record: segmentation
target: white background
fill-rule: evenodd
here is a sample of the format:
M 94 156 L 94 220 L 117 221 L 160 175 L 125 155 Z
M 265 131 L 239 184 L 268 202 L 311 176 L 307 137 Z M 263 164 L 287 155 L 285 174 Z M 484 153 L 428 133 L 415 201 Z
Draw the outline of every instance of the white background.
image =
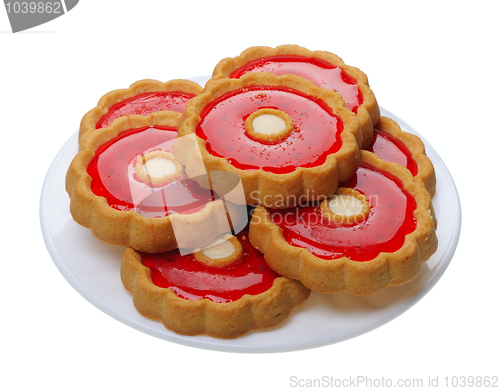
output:
M 498 40 L 500 33 L 496 1 L 421 1 L 412 3 L 393 1 L 188 1 L 154 1 L 82 0 L 69 14 L 25 32 L 11 34 L 6 12 L 0 8 L 0 97 L 2 148 L 2 254 L 0 293 L 2 318 L 0 331 L 0 389 L 7 390 L 49 388 L 55 390 L 121 389 L 164 390 L 182 386 L 186 389 L 206 389 L 211 384 L 222 390 L 292 389 L 291 376 L 303 379 L 327 377 L 343 378 L 366 376 L 376 379 L 427 379 L 439 376 L 439 385 L 443 387 L 445 375 L 499 376 L 498 290 L 500 269 L 498 251 L 498 156 L 500 117 Z M 104 93 L 144 78 L 166 80 L 209 74 L 219 59 L 236 56 L 247 47 L 257 45 L 274 46 L 291 42 L 311 49 L 332 51 L 367 74 L 379 104 L 405 120 L 437 150 L 454 177 L 462 202 L 463 222 L 461 238 L 455 257 L 441 280 L 425 298 L 397 319 L 365 335 L 330 346 L 289 353 L 263 354 L 240 354 L 207 351 L 166 342 L 127 327 L 92 306 L 70 286 L 55 267 L 44 245 L 39 224 L 39 197 L 45 175 L 58 150 L 78 128 L 80 119 Z

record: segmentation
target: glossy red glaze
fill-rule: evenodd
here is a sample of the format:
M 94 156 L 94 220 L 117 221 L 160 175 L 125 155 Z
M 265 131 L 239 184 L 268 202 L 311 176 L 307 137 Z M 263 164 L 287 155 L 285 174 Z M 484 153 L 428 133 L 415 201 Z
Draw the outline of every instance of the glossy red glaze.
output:
M 403 142 L 399 140 L 390 134 L 381 130 L 374 129 L 373 139 L 371 144 L 367 150 L 374 153 L 386 161 L 397 163 L 407 168 L 414 176 L 418 174 L 418 167 L 410 151 Z
M 171 152 L 177 132 L 175 128 L 169 127 L 154 126 L 135 129 L 122 132 L 115 138 L 100 146 L 88 165 L 87 172 L 92 177 L 91 190 L 95 195 L 104 197 L 112 208 L 120 210 L 136 210 L 139 214 L 149 217 L 165 217 L 173 212 L 180 213 L 193 213 L 202 209 L 206 203 L 214 199 L 212 193 L 208 190 L 203 189 L 195 182 L 186 178 L 181 178 L 160 187 L 153 188 L 135 175 L 135 162 L 138 157 L 151 151 L 161 149 Z
M 340 136 L 343 129 L 343 123 L 323 101 L 316 99 L 296 90 L 287 88 L 258 86 L 237 90 L 219 97 L 201 112 L 202 119 L 197 128 L 197 135 L 206 141 L 207 151 L 214 156 L 226 158 L 236 168 L 246 170 L 262 169 L 277 174 L 293 172 L 297 167 L 315 167 L 324 163 L 328 155 L 338 151 L 342 143 Z M 244 126 L 245 119 L 260 108 L 271 108 L 280 110 L 288 114 L 293 120 L 295 127 L 291 134 L 282 141 L 274 144 L 265 144 L 249 137 Z
M 256 295 L 264 292 L 271 288 L 274 281 L 279 275 L 270 269 L 260 252 L 251 245 L 248 239 L 248 230 L 246 229 L 236 236 L 243 247 L 243 255 L 240 260 L 221 268 L 207 266 L 195 260 L 193 254 L 181 256 L 178 250 L 155 254 L 141 253 L 142 263 L 151 270 L 151 279 L 156 286 L 172 289 L 179 297 L 189 300 L 209 299 L 217 303 L 226 303 L 240 299 L 244 294 Z
M 280 55 L 260 58 L 249 63 L 233 72 L 230 76 L 232 78 L 240 78 L 244 73 L 255 72 L 268 72 L 273 73 L 279 76 L 286 74 L 292 74 L 303 77 L 313 82 L 318 86 L 334 90 L 340 94 L 346 103 L 346 107 L 356 113 L 358 108 L 363 102 L 363 96 L 355 79 L 349 75 L 341 68 L 333 65 L 327 61 L 316 58 L 305 57 L 296 55 Z
M 404 189 L 400 180 L 387 172 L 383 172 L 369 165 L 362 163 L 356 173 L 351 179 L 339 186 L 353 188 L 364 194 L 370 203 L 371 209 L 367 218 L 360 222 L 348 225 L 334 222 L 322 216 L 320 207 L 317 203 L 295 209 L 279 210 L 270 211 L 273 222 L 283 229 L 283 237 L 290 245 L 306 248 L 319 258 L 328 259 L 346 257 L 359 262 L 368 261 L 373 259 L 382 252 L 392 253 L 400 249 L 404 242 L 406 235 L 414 231 L 416 226 L 413 214 L 416 208 L 415 198 Z
M 194 97 L 194 95 L 180 92 L 151 92 L 140 94 L 113 105 L 109 108 L 107 113 L 100 118 L 96 125 L 96 129 L 108 126 L 110 124 L 117 118 L 121 116 L 134 114 L 146 116 L 151 113 L 159 111 L 170 111 L 183 112 L 188 101 Z

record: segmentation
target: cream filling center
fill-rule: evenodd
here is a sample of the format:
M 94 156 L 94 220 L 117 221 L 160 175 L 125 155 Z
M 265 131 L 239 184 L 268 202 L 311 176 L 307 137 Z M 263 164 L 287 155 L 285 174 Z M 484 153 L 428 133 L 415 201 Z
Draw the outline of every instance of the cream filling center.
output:
M 209 258 L 213 259 L 217 259 L 224 258 L 231 256 L 236 250 L 234 246 L 230 241 L 226 240 L 217 241 L 209 247 L 202 250 L 203 254 Z
M 168 176 L 176 172 L 176 167 L 174 163 L 170 160 L 165 158 L 156 158 L 150 159 L 145 162 L 143 166 L 144 171 L 148 176 L 156 178 L 160 178 Z
M 363 208 L 363 202 L 355 197 L 347 195 L 333 195 L 329 201 L 328 204 L 329 209 L 334 213 L 338 215 L 345 216 L 349 216 L 356 215 L 362 212 Z
M 284 120 L 278 116 L 273 114 L 263 114 L 256 116 L 253 120 L 252 125 L 255 132 L 267 135 L 276 134 L 286 129 L 286 124 Z

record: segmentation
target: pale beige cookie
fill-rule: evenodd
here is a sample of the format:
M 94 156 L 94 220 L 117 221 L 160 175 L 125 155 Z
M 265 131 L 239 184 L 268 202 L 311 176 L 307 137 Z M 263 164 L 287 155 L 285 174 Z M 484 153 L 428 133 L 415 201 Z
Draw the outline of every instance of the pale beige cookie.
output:
M 341 68 L 344 71 L 358 83 L 359 91 L 363 97 L 363 102 L 355 110 L 359 120 L 363 136 L 362 148 L 366 148 L 370 144 L 372 136 L 374 124 L 378 122 L 380 115 L 380 110 L 373 91 L 369 87 L 368 78 L 360 69 L 345 64 L 341 58 L 334 54 L 326 51 L 312 51 L 297 45 L 282 45 L 274 48 L 270 47 L 262 46 L 251 47 L 245 50 L 237 57 L 223 59 L 216 66 L 213 72 L 212 78 L 213 80 L 232 77 L 240 77 L 233 75 L 239 70 L 253 62 L 265 58 L 283 56 L 299 56 L 306 59 L 313 59 L 323 61 L 332 66 Z M 319 86 L 324 87 L 325 80 L 320 77 L 315 81 L 314 75 L 308 75 L 300 74 Z M 336 89 L 342 95 L 340 86 Z M 273 72 L 281 72 L 278 68 Z
M 241 179 L 247 204 L 259 203 L 268 207 L 283 208 L 295 205 L 301 200 L 319 199 L 332 194 L 336 189 L 339 182 L 348 179 L 356 170 L 359 159 L 359 146 L 362 137 L 358 119 L 355 114 L 345 108 L 341 97 L 333 91 L 318 87 L 308 80 L 292 75 L 279 76 L 269 73 L 250 73 L 238 79 L 222 79 L 208 82 L 203 93 L 192 99 L 188 104 L 179 122 L 177 139 L 174 148 L 174 155 L 186 168 L 187 175 L 198 180 L 202 174 L 224 171 L 238 174 Z M 310 115 L 305 108 L 291 108 L 269 107 L 266 93 L 275 89 L 316 102 L 320 114 Z M 233 124 L 232 120 L 218 121 L 217 135 L 202 138 L 205 124 L 202 116 L 211 110 L 212 105 L 223 100 L 225 114 L 238 117 L 236 128 L 224 127 L 226 123 Z M 292 169 L 282 174 L 278 166 L 246 169 L 231 163 L 234 157 L 243 158 L 247 155 L 260 160 L 258 164 L 272 166 L 270 159 L 277 159 L 275 154 L 278 149 L 289 155 L 284 158 L 298 163 Z M 337 129 L 329 127 L 324 138 L 308 136 L 312 128 L 309 122 L 318 119 L 320 126 L 326 123 L 329 115 L 341 124 L 337 152 L 323 152 L 333 142 Z M 238 139 L 245 143 L 251 142 L 254 147 L 243 145 L 248 150 L 240 150 L 231 157 L 219 156 L 224 152 L 210 153 L 207 144 L 229 140 L 221 131 L 227 131 L 234 140 L 227 141 L 229 149 L 238 149 Z M 312 145 L 320 151 L 312 157 L 324 156 L 324 160 L 301 167 L 302 161 L 291 154 L 308 153 Z M 253 105 L 248 116 L 240 114 L 239 107 L 231 107 L 234 94 L 241 96 Z M 208 182 L 199 181 L 203 187 L 208 187 Z M 282 101 L 288 102 L 288 95 Z M 297 123 L 292 123 L 292 115 Z
M 91 188 L 92 179 L 87 170 L 90 163 L 100 146 L 118 139 L 119 136 L 130 130 L 156 126 L 173 128 L 172 145 L 176 135 L 175 127 L 181 114 L 167 111 L 154 113 L 145 117 L 138 115 L 118 118 L 111 126 L 86 133 L 82 137 L 80 151 L 73 160 L 68 170 L 66 178 L 66 190 L 70 197 L 70 211 L 73 218 L 77 223 L 90 229 L 97 238 L 109 244 L 120 246 L 130 246 L 138 250 L 153 253 L 170 250 L 179 247 L 188 249 L 206 245 L 211 242 L 220 234 L 231 231 L 232 224 L 246 221 L 246 212 L 220 199 L 205 203 L 197 212 L 175 213 L 162 217 L 153 217 L 140 213 L 133 209 L 127 210 L 119 210 L 112 208 L 104 196 L 97 196 Z M 141 181 L 153 191 L 159 190 L 175 181 L 186 180 L 183 168 L 170 152 L 162 150 L 154 150 L 140 155 L 129 162 L 124 162 L 130 166 L 128 181 Z M 142 201 L 139 197 L 137 204 Z
M 264 143 L 271 144 L 278 142 L 287 138 L 294 129 L 294 125 L 293 121 L 288 114 L 280 110 L 269 108 L 264 108 L 255 111 L 244 121 L 245 129 L 249 136 Z
M 219 293 L 215 292 L 208 298 L 185 299 L 174 292 L 175 288 L 159 287 L 153 282 L 152 275 L 157 272 L 143 265 L 143 258 L 149 255 L 127 248 L 124 254 L 121 267 L 121 279 L 125 289 L 131 292 L 134 305 L 140 314 L 152 319 L 161 321 L 166 328 L 176 333 L 190 336 L 202 334 L 217 338 L 232 339 L 240 336 L 252 330 L 261 330 L 280 325 L 290 314 L 292 309 L 308 298 L 310 291 L 298 281 L 281 277 L 268 269 L 275 277 L 269 282 L 270 286 L 261 292 L 253 294 L 247 294 L 235 299 L 217 299 Z M 200 277 L 200 281 L 194 281 L 193 286 L 197 287 L 201 286 L 207 291 L 210 280 L 217 278 L 222 283 L 225 271 L 239 265 L 246 268 L 246 262 L 251 262 L 248 257 L 259 257 L 263 266 L 254 269 L 267 268 L 261 254 L 254 250 L 255 254 L 249 254 L 251 245 L 247 239 L 238 234 L 238 239 L 234 236 L 224 243 L 234 246 L 232 250 L 219 242 L 218 249 L 208 248 L 201 258 L 199 254 L 190 255 L 188 262 L 209 264 L 207 268 L 196 268 L 197 272 L 185 275 L 198 276 L 206 270 L 211 270 L 215 274 L 209 278 Z M 155 255 L 155 259 L 159 256 L 164 257 L 169 263 L 176 262 L 178 252 L 174 251 Z M 189 289 L 183 286 L 180 292 L 184 292 Z M 217 273 L 224 274 L 218 278 Z M 260 277 L 253 280 L 260 281 Z
M 221 267 L 229 265 L 241 259 L 243 252 L 243 248 L 241 244 L 235 236 L 227 234 L 224 237 L 209 244 L 207 248 L 201 249 L 195 249 L 193 255 L 195 260 L 208 266 L 217 267 Z
M 163 150 L 154 150 L 156 151 L 149 152 L 141 156 L 137 161 L 135 165 L 135 174 L 144 181 L 149 183 L 154 186 L 159 186 L 167 183 L 175 179 L 180 179 L 184 174 L 184 170 L 183 166 L 179 164 L 171 152 L 167 152 Z
M 323 216 L 331 220 L 341 223 L 352 224 L 366 219 L 370 211 L 370 206 L 366 197 L 358 191 L 350 188 L 339 187 L 335 193 L 327 199 L 321 201 L 320 206 Z
M 310 289 L 323 293 L 347 292 L 356 295 L 369 295 L 377 293 L 389 286 L 407 283 L 416 277 L 422 265 L 437 249 L 436 224 L 430 196 L 421 180 L 413 178 L 409 171 L 397 164 L 384 161 L 373 153 L 362 151 L 360 169 L 361 173 L 355 186 L 375 186 L 372 193 L 348 190 L 341 187 L 338 194 L 333 195 L 354 198 L 346 202 L 347 208 L 338 208 L 330 203 L 332 199 L 323 201 L 319 206 L 306 205 L 284 211 L 275 211 L 259 206 L 254 211 L 250 225 L 250 239 L 253 245 L 263 253 L 267 262 L 273 270 L 286 277 L 299 280 Z M 406 191 L 416 204 L 412 215 L 405 217 L 405 200 L 396 214 L 390 208 Z M 388 173 L 388 189 L 399 189 L 398 181 L 402 182 L 402 190 L 392 190 L 393 194 L 384 189 L 376 187 L 384 173 Z M 401 238 L 396 224 L 409 224 L 408 232 Z M 381 247 L 369 256 L 362 251 L 373 251 L 374 247 L 387 242 L 389 247 Z M 387 216 L 379 214 L 385 210 L 391 210 Z M 325 246 L 321 243 L 332 243 L 332 247 Z M 373 172 L 370 185 L 369 172 Z M 296 230 L 301 233 L 295 239 Z M 399 245 L 396 240 L 404 240 Z M 339 204 L 338 199 L 332 204 Z

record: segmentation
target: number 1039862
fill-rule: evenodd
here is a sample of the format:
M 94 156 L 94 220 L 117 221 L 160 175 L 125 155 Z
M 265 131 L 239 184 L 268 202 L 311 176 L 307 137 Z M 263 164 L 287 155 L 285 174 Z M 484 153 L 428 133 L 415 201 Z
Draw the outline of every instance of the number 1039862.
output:
M 498 376 L 446 376 L 444 378 L 446 387 L 459 388 L 467 387 L 468 388 L 499 388 Z
M 62 2 L 9 2 L 5 3 L 7 13 L 24 14 L 29 14 L 27 13 L 36 14 L 60 14 L 64 12 L 61 3 Z

